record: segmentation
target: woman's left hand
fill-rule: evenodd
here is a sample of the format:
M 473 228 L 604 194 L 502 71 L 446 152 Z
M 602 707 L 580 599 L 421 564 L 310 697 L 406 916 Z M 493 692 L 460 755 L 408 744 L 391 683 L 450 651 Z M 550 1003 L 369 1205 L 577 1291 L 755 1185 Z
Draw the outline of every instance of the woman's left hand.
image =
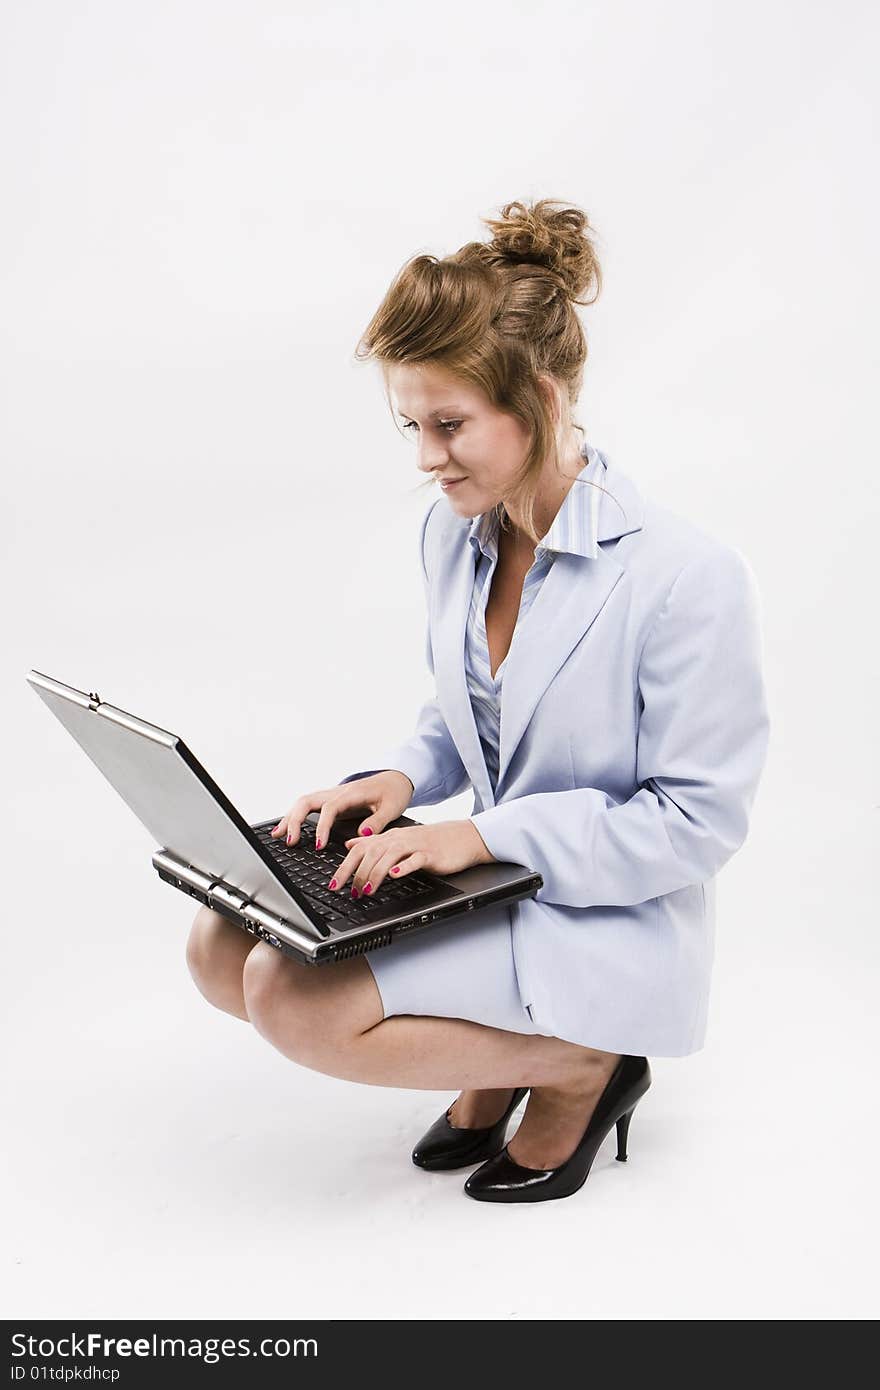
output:
M 341 891 L 352 875 L 352 889 L 371 897 L 387 877 L 396 882 L 415 871 L 424 870 L 441 875 L 451 874 L 482 863 L 494 861 L 473 821 L 459 820 L 426 825 L 390 829 L 377 834 L 356 836 L 344 842 L 349 852 L 331 877 L 337 887 L 331 891 Z

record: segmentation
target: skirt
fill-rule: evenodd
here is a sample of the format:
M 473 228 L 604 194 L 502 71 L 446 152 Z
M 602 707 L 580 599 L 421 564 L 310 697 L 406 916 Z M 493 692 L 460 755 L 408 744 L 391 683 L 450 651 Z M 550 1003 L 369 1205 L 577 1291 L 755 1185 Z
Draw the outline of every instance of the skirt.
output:
M 402 1014 L 460 1018 L 504 1030 L 527 1034 L 543 1034 L 543 1030 L 535 1025 L 528 1006 L 523 1004 L 518 986 L 513 955 L 511 911 L 507 905 L 491 905 L 451 921 L 397 938 L 390 945 L 368 953 L 363 957 L 371 967 L 381 997 L 385 1017 Z

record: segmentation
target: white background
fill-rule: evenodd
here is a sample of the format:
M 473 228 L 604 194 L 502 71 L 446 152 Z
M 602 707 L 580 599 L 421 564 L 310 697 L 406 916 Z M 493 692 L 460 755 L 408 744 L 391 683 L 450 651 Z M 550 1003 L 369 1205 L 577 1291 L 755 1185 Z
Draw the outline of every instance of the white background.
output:
M 860 1318 L 875 1316 L 876 985 L 877 727 L 877 381 L 876 8 L 866 3 L 484 3 L 332 5 L 186 0 L 78 5 L 17 0 L 4 8 L 0 64 L 4 572 L 5 866 L 4 1110 L 9 1117 L 4 1309 L 17 1317 Z M 590 439 L 646 493 L 744 551 L 761 585 L 773 737 L 748 841 L 719 877 L 716 963 L 707 1047 L 687 1059 L 658 1059 L 622 1165 L 608 1139 L 583 1190 L 566 1201 L 495 1208 L 462 1195 L 466 1173 L 428 1174 L 411 1165 L 410 1149 L 452 1095 L 345 1083 L 288 1062 L 245 1024 L 210 1008 L 189 979 L 183 949 L 195 906 L 156 877 L 149 834 L 25 683 L 32 666 L 182 735 L 248 820 L 282 813 L 298 794 L 370 765 L 373 751 L 407 737 L 429 693 L 417 532 L 430 498 L 383 401 L 378 368 L 354 362 L 355 344 L 399 266 L 420 250 L 442 255 L 488 233 L 479 220 L 512 199 L 545 196 L 582 206 L 596 226 L 606 289 L 584 316 L 591 351 L 578 416 Z M 469 792 L 419 819 L 469 815 Z

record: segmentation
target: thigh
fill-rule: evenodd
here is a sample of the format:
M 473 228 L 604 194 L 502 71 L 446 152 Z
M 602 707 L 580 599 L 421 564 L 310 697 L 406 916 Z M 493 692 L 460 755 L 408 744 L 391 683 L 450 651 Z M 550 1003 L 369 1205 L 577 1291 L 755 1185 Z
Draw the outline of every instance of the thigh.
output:
M 535 1034 L 540 1033 L 522 1002 L 518 988 L 513 955 L 510 907 L 498 904 L 400 939 L 361 958 L 373 973 L 386 1018 L 397 1013 L 467 1019 L 485 1025 L 516 1032 Z

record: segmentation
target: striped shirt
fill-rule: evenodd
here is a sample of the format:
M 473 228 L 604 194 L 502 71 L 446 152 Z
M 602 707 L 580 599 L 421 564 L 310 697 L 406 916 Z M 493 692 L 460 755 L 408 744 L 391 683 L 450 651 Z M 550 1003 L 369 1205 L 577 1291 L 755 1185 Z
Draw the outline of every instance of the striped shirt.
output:
M 493 790 L 497 787 L 503 678 L 509 654 L 504 658 L 493 678 L 491 671 L 485 620 L 485 614 L 498 557 L 498 519 L 494 509 L 473 518 L 468 537 L 475 555 L 475 574 L 466 628 L 465 669 L 471 703 Z M 584 480 L 601 483 L 605 468 L 604 459 L 593 446 L 585 442 L 580 450 L 586 461 L 547 532 L 536 547 L 534 562 L 525 577 L 511 647 L 554 560 L 556 552 L 569 552 L 587 556 L 596 555 L 597 547 L 599 489 L 581 485 Z

